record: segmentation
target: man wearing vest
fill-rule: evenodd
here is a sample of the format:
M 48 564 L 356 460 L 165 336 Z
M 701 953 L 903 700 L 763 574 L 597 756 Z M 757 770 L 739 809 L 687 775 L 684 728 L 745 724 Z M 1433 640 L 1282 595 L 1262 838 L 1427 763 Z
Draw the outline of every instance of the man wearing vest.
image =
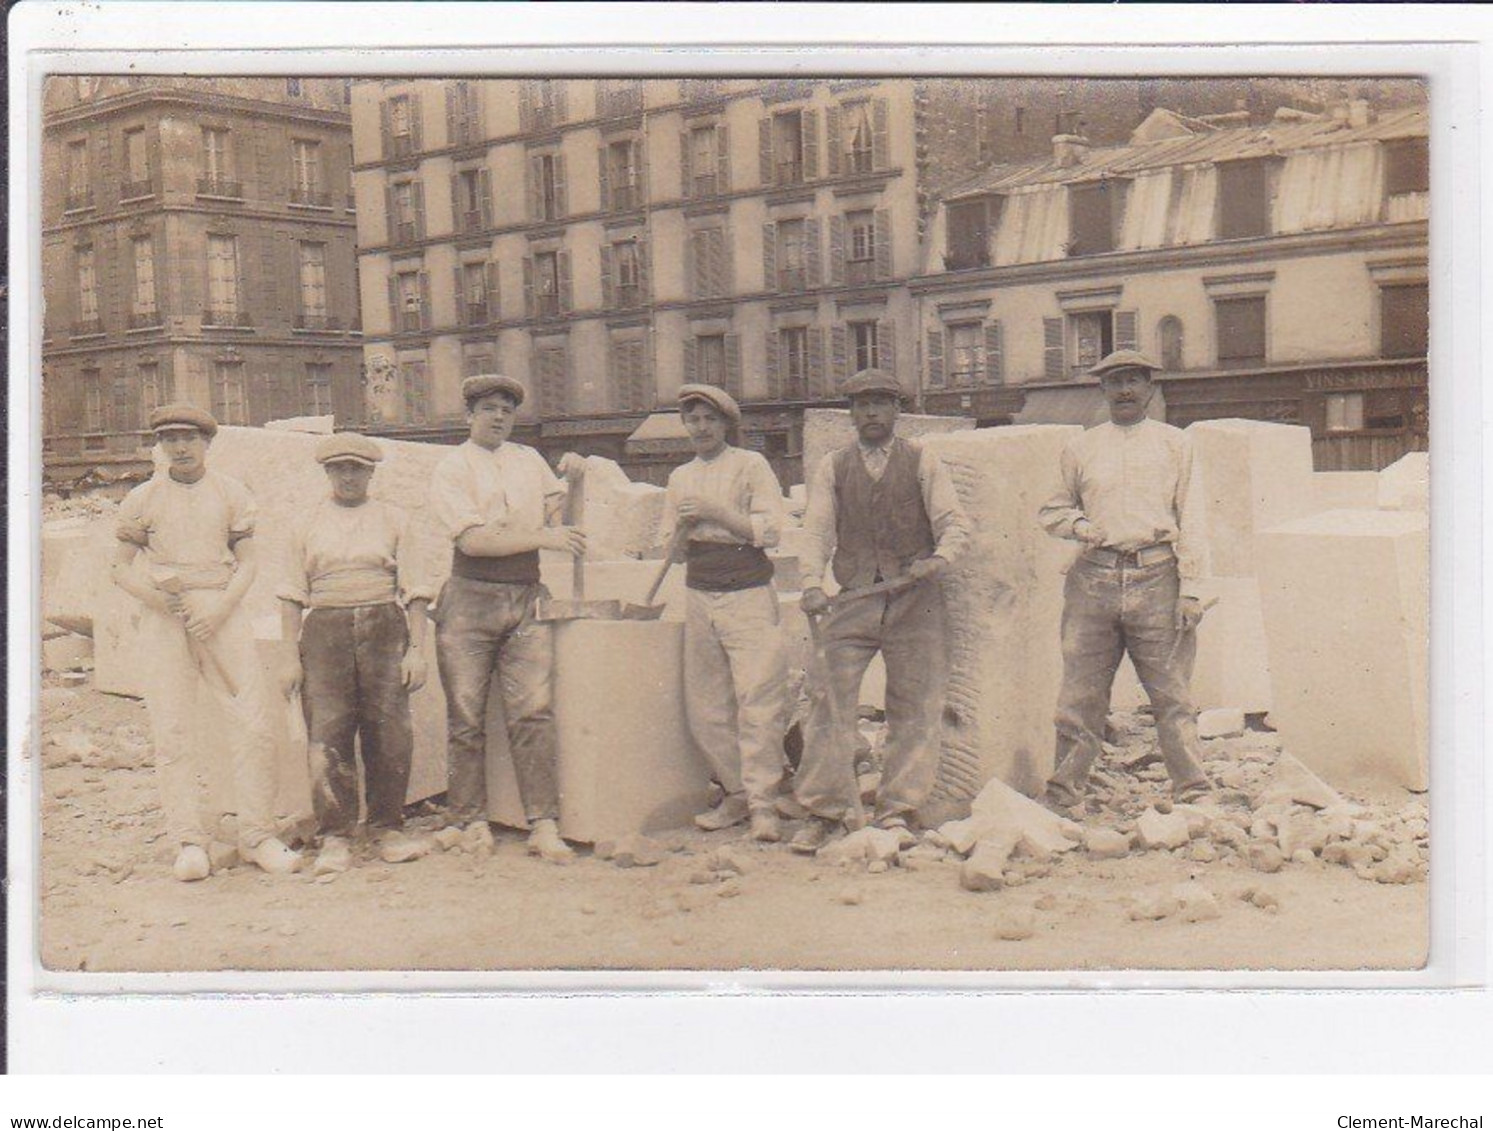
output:
M 535 620 L 536 604 L 541 595 L 539 549 L 551 549 L 575 555 L 585 552 L 585 536 L 577 528 L 547 525 L 565 498 L 566 488 L 536 450 L 508 441 L 526 392 L 520 382 L 503 375 L 475 375 L 461 384 L 470 438 L 438 463 L 432 477 L 430 507 L 453 541 L 452 573 L 435 604 L 437 664 L 448 709 L 448 795 L 450 820 L 488 845 L 485 717 L 488 692 L 497 677 L 520 797 L 531 831 L 529 850 L 547 860 L 562 863 L 574 855 L 558 834 L 559 802 L 555 730 L 551 702 L 552 635 L 549 626 Z M 580 460 L 566 455 L 562 471 Z
M 803 612 L 824 618 L 821 632 L 829 683 L 828 694 L 816 698 L 796 782 L 795 795 L 810 815 L 789 846 L 802 853 L 817 852 L 855 808 L 859 786 L 855 773 L 857 700 L 864 673 L 878 650 L 886 663 L 887 743 L 874 820 L 882 828 L 905 828 L 925 800 L 935 780 L 940 751 L 940 720 L 947 673 L 945 605 L 938 579 L 968 541 L 969 525 L 944 466 L 914 443 L 894 437 L 903 392 L 893 375 L 869 368 L 856 374 L 846 386 L 858 441 L 826 456 L 812 473 L 803 528 L 811 535 L 803 561 Z M 905 581 L 904 587 L 831 606 L 822 584 L 827 564 L 845 595 L 882 582 Z

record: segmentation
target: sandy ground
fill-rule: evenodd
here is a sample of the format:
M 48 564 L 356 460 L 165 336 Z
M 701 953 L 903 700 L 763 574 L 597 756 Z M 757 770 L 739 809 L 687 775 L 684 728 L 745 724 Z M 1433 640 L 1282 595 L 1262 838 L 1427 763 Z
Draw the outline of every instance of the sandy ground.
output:
M 67 971 L 476 969 L 864 969 L 995 970 L 1416 968 L 1424 963 L 1428 937 L 1427 883 L 1380 883 L 1319 859 L 1263 875 L 1231 851 L 1209 864 L 1193 860 L 1198 844 L 1096 861 L 1077 848 L 1048 863 L 1013 863 L 1012 886 L 984 894 L 961 889 L 959 859 L 908 859 L 879 875 L 792 855 L 784 847 L 753 845 L 738 831 L 660 835 L 670 850 L 657 866 L 626 869 L 583 852 L 564 868 L 529 858 L 517 833 L 501 834 L 491 857 L 439 852 L 403 866 L 365 860 L 349 872 L 320 882 L 305 874 L 274 878 L 237 866 L 190 886 L 173 881 L 153 786 L 145 712 L 138 702 L 60 686 L 48 680 L 43 692 L 41 954 L 47 968 Z M 1136 814 L 1166 789 L 1155 767 L 1131 775 L 1110 765 L 1107 788 L 1085 821 L 1128 830 Z M 1252 788 L 1264 780 L 1279 749 L 1273 734 L 1208 742 L 1210 768 Z M 1202 922 L 1132 920 L 1131 907 L 1191 879 L 1218 897 L 1220 916 Z M 1403 795 L 1365 800 L 1364 814 L 1403 835 L 1419 823 L 1425 799 Z M 703 882 L 711 852 L 732 844 L 746 865 L 739 879 Z M 998 936 L 1015 913 L 1031 915 L 1031 936 L 1009 941 Z M 1129 752 L 1155 744 L 1143 718 L 1123 739 Z M 1274 895 L 1279 910 L 1263 910 L 1240 896 L 1252 888 Z M 437 814 L 416 818 L 417 832 L 440 827 Z

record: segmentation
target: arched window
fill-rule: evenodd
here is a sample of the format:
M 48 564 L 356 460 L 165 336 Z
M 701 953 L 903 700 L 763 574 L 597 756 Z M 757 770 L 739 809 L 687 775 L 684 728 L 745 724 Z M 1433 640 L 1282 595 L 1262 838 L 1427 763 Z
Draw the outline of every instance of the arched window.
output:
M 1159 361 L 1164 371 L 1173 372 L 1183 369 L 1183 324 L 1176 316 L 1168 315 L 1160 320 L 1157 327 L 1157 351 L 1159 355 Z

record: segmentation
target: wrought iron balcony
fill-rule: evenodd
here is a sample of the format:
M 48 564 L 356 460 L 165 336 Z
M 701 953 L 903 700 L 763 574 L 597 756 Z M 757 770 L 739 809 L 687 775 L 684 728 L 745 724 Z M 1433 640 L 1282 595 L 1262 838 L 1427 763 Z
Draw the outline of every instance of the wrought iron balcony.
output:
M 79 337 L 100 335 L 104 333 L 104 327 L 101 319 L 96 317 L 91 319 L 85 319 L 74 321 L 72 328 L 72 336 Z
M 342 328 L 339 318 L 322 313 L 318 314 L 299 313 L 294 318 L 294 329 L 311 332 L 339 332 Z
M 777 161 L 776 168 L 776 185 L 790 185 L 803 183 L 803 168 L 801 162 L 797 160 Z
M 151 179 L 147 178 L 142 180 L 121 182 L 121 201 L 138 200 L 153 197 L 156 193 Z
M 219 177 L 204 176 L 197 179 L 197 195 L 238 200 L 243 200 L 243 187 L 241 182 L 226 179 Z
M 462 306 L 463 325 L 470 326 L 479 326 L 486 325 L 489 321 L 489 306 L 487 301 L 481 302 L 467 302 Z
M 466 234 L 479 233 L 486 227 L 481 210 L 465 210 L 458 215 L 459 233 Z
M 539 318 L 551 318 L 558 317 L 560 313 L 560 303 L 558 294 L 535 294 L 535 316 Z
M 290 203 L 297 206 L 323 208 L 331 208 L 331 193 L 299 187 L 292 187 Z
M 418 238 L 416 225 L 412 222 L 400 222 L 394 224 L 391 233 L 391 243 L 397 245 L 410 244 L 415 242 Z
M 612 211 L 629 211 L 642 207 L 642 201 L 641 186 L 630 184 L 615 185 L 611 190 L 612 204 Z
M 129 328 L 133 330 L 159 327 L 163 325 L 163 319 L 160 311 L 155 309 L 133 311 L 129 316 Z
M 254 322 L 246 310 L 208 307 L 203 309 L 202 324 L 203 328 L 251 328 Z

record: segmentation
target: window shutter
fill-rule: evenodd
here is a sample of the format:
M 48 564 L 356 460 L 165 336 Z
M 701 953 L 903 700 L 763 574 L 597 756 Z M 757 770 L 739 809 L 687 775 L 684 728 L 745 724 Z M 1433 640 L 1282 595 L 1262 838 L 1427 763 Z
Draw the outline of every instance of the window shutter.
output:
M 571 262 L 571 254 L 567 251 L 556 252 L 559 292 L 559 303 L 562 313 L 570 313 L 573 309 L 573 300 Z
M 638 291 L 641 299 L 646 302 L 651 295 L 651 258 L 648 240 L 638 239 L 637 247 Z
M 1137 312 L 1133 310 L 1119 310 L 1114 313 L 1114 349 L 1119 350 L 1137 350 L 1138 330 L 1138 319 Z
M 940 327 L 927 330 L 926 341 L 927 363 L 928 370 L 927 383 L 930 389 L 941 389 L 945 387 L 944 330 Z
M 634 207 L 638 207 L 646 203 L 649 199 L 649 173 L 648 152 L 641 140 L 636 140 L 632 143 L 633 148 L 635 175 L 636 179 Z
M 387 243 L 392 244 L 396 242 L 397 224 L 398 223 L 395 211 L 393 189 L 391 185 L 386 184 L 384 188 L 385 204 L 385 212 L 387 231 Z
M 813 180 L 819 176 L 819 111 L 803 110 L 801 115 L 802 168 L 804 180 Z
M 841 172 L 841 128 L 842 108 L 836 105 L 826 109 L 827 172 L 829 176 L 838 176 Z
M 610 310 L 615 306 L 616 298 L 614 289 L 613 272 L 613 247 L 604 245 L 600 250 L 600 271 L 603 308 Z
M 392 115 L 391 106 L 389 100 L 382 100 L 380 106 L 381 151 L 383 158 L 387 160 L 393 157 L 392 128 Z
M 698 270 L 704 233 L 699 231 L 688 232 L 684 242 L 685 256 L 684 270 L 687 295 L 693 299 L 702 297 L 700 289 L 701 281 Z
M 491 229 L 494 225 L 494 216 L 491 169 L 485 167 L 480 170 L 479 177 L 479 184 L 481 199 L 481 215 L 484 228 Z
M 459 132 L 457 102 L 457 84 L 447 85 L 445 92 L 446 100 L 446 123 L 448 144 L 453 145 L 459 144 Z
M 846 281 L 846 219 L 842 216 L 832 216 L 830 220 L 830 256 L 831 284 L 837 286 L 844 285 Z
M 527 165 L 526 185 L 528 202 L 528 215 L 531 221 L 543 220 L 542 199 L 540 190 L 542 185 L 541 164 L 541 158 L 537 156 L 531 156 Z
M 1061 380 L 1065 378 L 1064 320 L 1059 318 L 1043 318 L 1044 334 L 1044 378 L 1048 380 Z
M 390 321 L 390 335 L 399 334 L 401 326 L 401 314 L 399 300 L 397 275 L 391 272 L 387 280 Z
M 759 171 L 762 186 L 772 186 L 775 182 L 773 162 L 772 127 L 772 118 L 768 116 L 759 120 Z
M 568 120 L 568 85 L 565 81 L 553 80 L 555 84 L 555 95 L 554 100 L 556 124 L 562 123 Z M 567 351 L 567 367 L 568 365 L 568 349 Z
M 728 128 L 724 123 L 716 126 L 717 168 L 717 194 L 723 194 L 730 191 L 730 153 Z
M 612 199 L 609 182 L 608 155 L 606 146 L 600 146 L 598 150 L 599 204 L 600 211 L 611 211 Z
M 891 227 L 888 210 L 881 209 L 874 213 L 875 268 L 876 278 L 884 280 L 893 278 L 892 245 Z
M 431 309 L 430 286 L 428 272 L 421 270 L 419 274 L 419 283 L 421 304 L 420 317 L 420 325 L 422 330 L 429 330 L 433 324 L 433 313 Z
M 782 400 L 781 371 L 779 348 L 779 336 L 771 330 L 765 333 L 765 362 L 767 390 L 769 400 Z
M 831 329 L 831 363 L 835 390 L 840 390 L 850 375 L 849 348 L 849 334 L 847 326 L 842 323 L 837 323 Z
M 762 228 L 763 266 L 764 288 L 769 291 L 774 291 L 778 289 L 778 280 L 776 247 L 777 243 L 775 223 L 764 223 Z
M 697 339 L 693 336 L 684 338 L 683 347 L 683 383 L 696 383 L 698 374 L 698 348 Z
M 888 168 L 890 164 L 888 117 L 888 101 L 884 99 L 875 99 L 872 104 L 873 150 L 873 167 L 878 170 Z
M 826 365 L 824 331 L 822 327 L 809 327 L 807 333 L 810 386 L 814 397 L 822 398 L 827 395 Z
M 999 385 L 1004 383 L 1003 364 L 1003 344 L 1000 321 L 993 320 L 985 324 L 984 331 L 985 357 L 985 374 L 987 383 L 991 385 Z
M 807 244 L 807 287 L 819 287 L 823 282 L 822 225 L 820 219 L 812 218 L 805 221 L 805 237 Z
M 533 128 L 533 89 L 532 80 L 524 80 L 519 83 L 519 112 L 521 131 L 530 132 Z
M 456 316 L 455 321 L 458 326 L 467 326 L 467 304 L 468 300 L 465 290 L 464 265 L 458 261 L 453 268 L 455 285 L 453 290 Z
M 231 167 L 228 171 L 228 179 L 236 181 L 242 185 L 241 192 L 247 192 L 247 187 L 253 178 L 254 164 L 250 159 L 249 146 L 249 137 L 250 127 L 247 126 L 230 131 L 229 149 L 231 153 Z
M 566 164 L 564 155 L 557 153 L 553 159 L 556 210 L 559 217 L 563 217 L 569 214 L 566 185 Z
M 418 152 L 423 149 L 422 140 L 422 128 L 421 97 L 419 92 L 412 92 L 409 96 L 410 131 L 411 145 L 414 151 Z
M 460 174 L 453 172 L 450 177 L 451 214 L 452 218 L 451 227 L 452 232 L 458 234 L 463 231 L 463 221 L 460 197 Z
M 485 264 L 485 272 L 487 321 L 490 325 L 501 320 L 501 301 L 499 265 L 497 261 L 491 260 Z
M 725 364 L 727 391 L 739 401 L 744 396 L 739 334 L 729 333 L 724 336 Z
M 689 131 L 681 131 L 680 138 L 681 199 L 687 200 L 691 198 L 693 185 L 693 167 L 692 138 Z
M 894 376 L 897 374 L 897 359 L 895 333 L 895 323 L 888 319 L 877 322 L 878 363 L 881 368 Z
M 414 231 L 417 239 L 424 239 L 426 235 L 424 194 L 423 193 L 423 182 L 417 180 L 412 183 L 412 204 L 414 212 Z
M 534 271 L 534 264 L 532 256 L 527 256 L 522 259 L 524 298 L 524 314 L 526 318 L 535 318 Z

